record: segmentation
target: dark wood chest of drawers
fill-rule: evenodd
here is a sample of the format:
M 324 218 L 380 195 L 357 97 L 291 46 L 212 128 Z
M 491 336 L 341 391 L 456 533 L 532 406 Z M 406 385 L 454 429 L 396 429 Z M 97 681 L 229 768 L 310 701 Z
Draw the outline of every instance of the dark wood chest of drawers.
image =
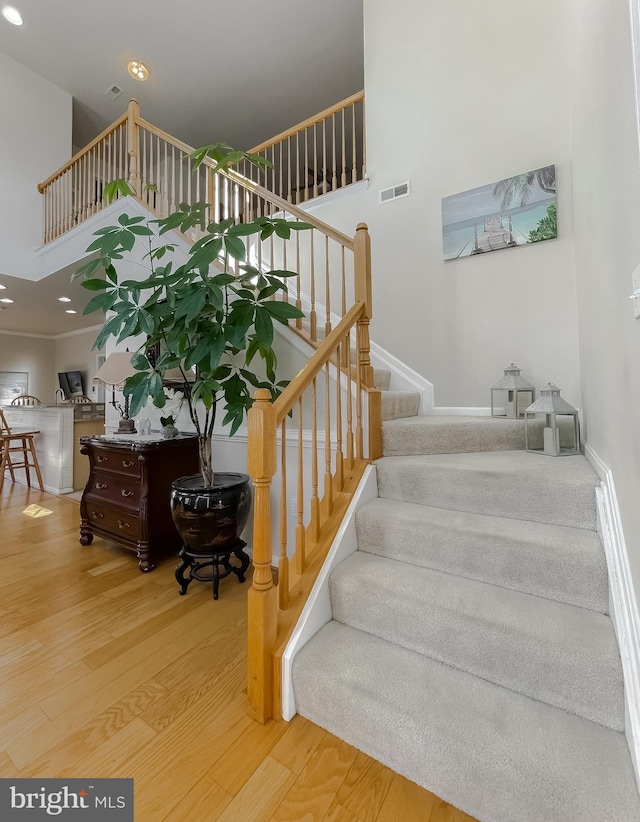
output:
M 197 436 L 182 435 L 177 438 L 152 442 L 129 440 L 116 441 L 95 437 L 80 438 L 81 453 L 88 455 L 90 464 L 89 478 L 81 500 L 81 517 L 80 542 L 84 545 L 91 544 L 94 535 L 119 543 L 136 551 L 141 571 L 145 572 L 154 569 L 156 554 L 163 552 L 178 552 L 182 544 L 172 520 L 170 508 L 171 482 L 179 477 L 199 473 Z

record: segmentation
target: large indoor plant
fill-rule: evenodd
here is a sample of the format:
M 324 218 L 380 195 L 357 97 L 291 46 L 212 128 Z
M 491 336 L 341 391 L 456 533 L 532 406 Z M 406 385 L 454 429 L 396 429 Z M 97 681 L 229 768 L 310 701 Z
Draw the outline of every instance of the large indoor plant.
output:
M 268 388 L 275 399 L 287 382 L 276 379 L 276 355 L 273 348 L 274 322 L 284 323 L 303 316 L 299 309 L 279 297 L 286 290 L 285 279 L 296 272 L 281 270 L 261 270 L 249 262 L 244 237 L 258 234 L 263 241 L 273 235 L 287 239 L 292 231 L 311 227 L 307 224 L 278 218 L 261 217 L 247 223 L 237 223 L 232 219 L 206 224 L 207 204 L 200 202 L 192 205 L 184 204 L 164 219 L 148 220 L 140 216 L 120 215 L 117 224 L 99 229 L 87 251 L 97 256 L 75 271 L 85 288 L 95 292 L 84 312 L 106 311 L 106 321 L 93 347 L 100 348 L 112 337 L 120 344 L 137 337 L 141 342 L 132 353 L 132 364 L 137 373 L 127 379 L 123 389 L 130 402 L 130 414 L 134 418 L 150 399 L 161 410 L 167 403 L 165 373 L 172 372 L 172 385 L 179 383 L 198 439 L 201 473 L 198 487 L 212 488 L 216 481 L 212 461 L 212 437 L 218 404 L 225 410 L 223 422 L 235 434 L 252 402 L 252 392 L 257 388 Z M 200 149 L 191 156 L 196 167 L 210 156 L 217 162 L 214 171 L 224 170 L 242 158 L 261 165 L 264 159 L 217 144 Z M 159 239 L 174 229 L 184 234 L 197 225 L 205 234 L 187 250 L 186 261 L 176 265 L 176 242 L 165 242 Z M 145 275 L 140 279 L 123 279 L 118 269 L 140 242 L 145 243 Z M 124 180 L 110 183 L 111 193 L 132 193 Z

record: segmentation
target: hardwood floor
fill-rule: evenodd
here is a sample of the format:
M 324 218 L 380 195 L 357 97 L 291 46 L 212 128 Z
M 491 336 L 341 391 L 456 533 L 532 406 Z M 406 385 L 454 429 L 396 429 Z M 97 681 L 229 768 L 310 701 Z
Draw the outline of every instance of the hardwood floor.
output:
M 221 583 L 220 600 L 213 602 L 210 585 L 194 582 L 182 598 L 173 575 L 177 562 L 170 557 L 149 574 L 140 574 L 134 554 L 97 538 L 89 547 L 80 547 L 78 502 L 6 482 L 0 495 L 1 573 L 0 580 L 0 777 L 134 777 L 136 822 L 249 822 L 253 820 L 352 822 L 469 822 L 471 818 L 299 716 L 292 721 L 259 725 L 246 716 L 246 593 L 249 588 L 230 577 Z M 22 512 L 29 504 L 44 507 L 52 514 L 31 518 Z

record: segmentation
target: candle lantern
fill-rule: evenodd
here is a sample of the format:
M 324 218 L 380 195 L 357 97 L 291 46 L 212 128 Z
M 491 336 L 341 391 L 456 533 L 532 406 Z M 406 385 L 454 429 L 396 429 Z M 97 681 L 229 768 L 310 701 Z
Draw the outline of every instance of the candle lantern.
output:
M 491 388 L 491 415 L 495 417 L 504 417 L 514 419 L 524 419 L 526 409 L 533 401 L 535 397 L 535 388 L 520 375 L 521 369 L 512 362 L 504 371 L 504 377 Z
M 579 454 L 579 426 L 578 411 L 560 396 L 560 389 L 552 383 L 548 383 L 546 387 L 540 390 L 540 397 L 525 410 L 525 450 L 535 453 L 541 453 L 553 456 L 562 456 Z M 542 447 L 537 448 L 531 447 L 531 443 L 540 440 L 539 430 L 534 432 L 534 420 L 544 416 L 544 424 L 542 442 Z

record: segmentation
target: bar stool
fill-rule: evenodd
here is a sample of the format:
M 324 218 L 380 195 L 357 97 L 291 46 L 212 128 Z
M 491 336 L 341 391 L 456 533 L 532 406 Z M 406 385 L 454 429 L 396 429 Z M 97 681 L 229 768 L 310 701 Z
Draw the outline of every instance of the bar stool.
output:
M 14 398 L 11 402 L 11 406 L 27 406 L 31 407 L 35 406 L 42 405 L 42 402 L 36 397 L 32 395 L 28 395 L 20 395 Z
M 34 437 L 40 431 L 20 431 L 12 432 L 1 408 L 0 411 L 0 437 L 3 446 L 0 464 L 2 471 L 0 479 L 0 489 L 2 486 L 6 470 L 10 473 L 12 482 L 15 482 L 15 469 L 24 468 L 28 487 L 31 487 L 30 468 L 35 470 L 40 490 L 44 490 L 43 482 L 35 448 Z M 15 460 L 12 454 L 19 454 L 23 455 Z

